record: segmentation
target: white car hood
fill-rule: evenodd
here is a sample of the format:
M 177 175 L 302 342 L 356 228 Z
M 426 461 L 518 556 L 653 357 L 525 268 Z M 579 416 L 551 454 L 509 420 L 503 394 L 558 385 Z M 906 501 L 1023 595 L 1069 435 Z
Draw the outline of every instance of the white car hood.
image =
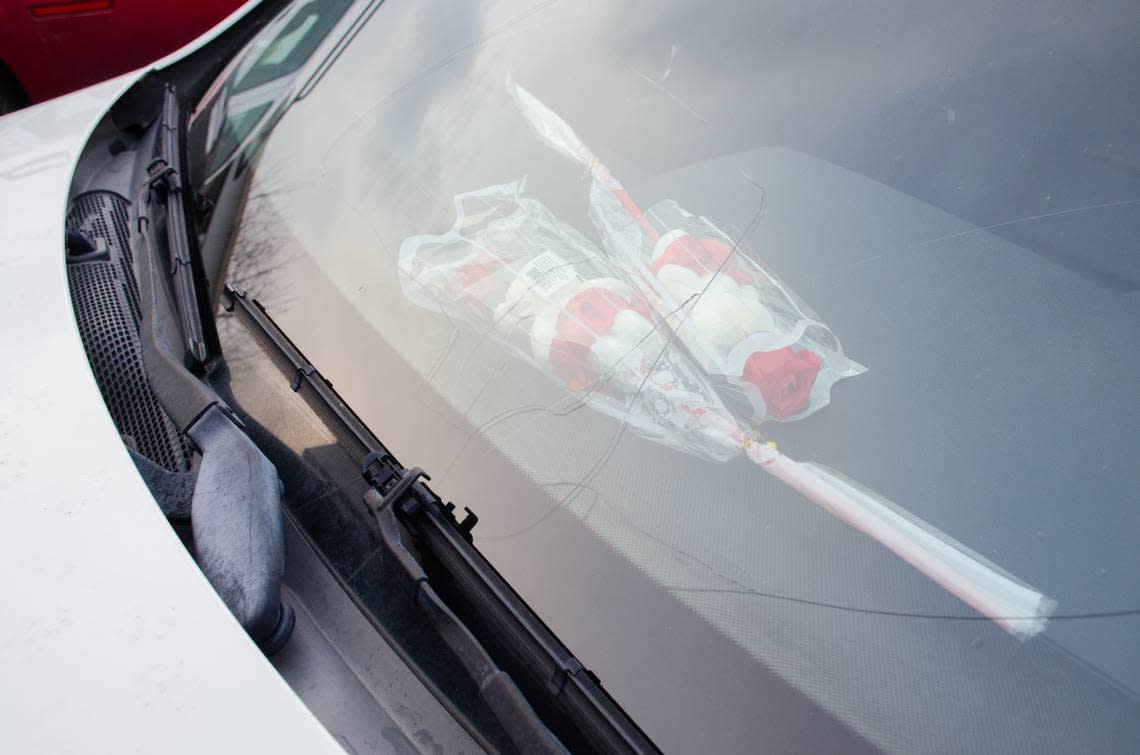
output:
M 63 255 L 64 224 L 68 191 L 77 157 L 94 125 L 141 71 L 0 119 L 0 203 L 4 244 L 0 245 L 0 330 L 5 396 L 0 405 L 0 579 L 4 604 L 0 617 L 0 752 L 231 752 L 340 752 L 340 748 L 252 643 L 213 590 L 162 515 L 127 454 L 94 381 L 74 320 Z M 172 58 L 205 42 L 214 32 Z

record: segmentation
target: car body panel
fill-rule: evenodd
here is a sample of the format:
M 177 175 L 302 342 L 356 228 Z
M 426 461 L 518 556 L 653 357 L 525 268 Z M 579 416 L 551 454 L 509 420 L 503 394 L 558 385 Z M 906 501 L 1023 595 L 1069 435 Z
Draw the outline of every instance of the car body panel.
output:
M 0 5 L 0 59 L 10 69 L 32 103 L 43 101 L 142 66 L 180 47 L 223 20 L 242 4 L 239 0 L 203 0 L 157 3 L 140 0 L 114 0 L 102 8 L 96 3 L 46 3 L 41 0 L 4 0 Z M 43 10 L 54 8 L 69 12 L 43 14 Z
M 89 134 L 111 104 L 144 73 L 140 71 L 0 119 L 0 206 L 4 207 L 6 240 L 0 256 L 4 290 L 0 300 L 0 341 L 8 357 L 7 398 L 0 408 L 0 559 L 6 605 L 0 628 L 0 700 L 0 750 L 11 752 L 128 751 L 196 752 L 222 749 L 226 751 L 337 752 L 341 749 L 243 632 L 169 526 L 137 472 L 109 416 L 90 369 L 73 314 L 63 256 L 63 229 L 72 172 Z M 208 34 L 169 59 L 196 49 L 213 37 Z

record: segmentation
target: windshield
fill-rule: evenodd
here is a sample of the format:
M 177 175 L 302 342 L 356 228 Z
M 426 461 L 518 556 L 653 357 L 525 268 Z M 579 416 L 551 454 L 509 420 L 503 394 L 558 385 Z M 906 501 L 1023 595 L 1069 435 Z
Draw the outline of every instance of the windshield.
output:
M 297 71 L 313 54 L 351 3 L 351 0 L 311 0 L 307 2 L 296 2 L 278 17 L 237 56 L 197 108 L 193 120 L 204 119 L 204 146 L 206 157 L 206 182 L 215 176 L 251 137 L 268 130 L 264 119 L 272 106 L 283 101 Z
M 665 751 L 825 748 L 832 722 L 891 752 L 1129 750 L 1140 735 L 1140 505 L 1140 131 L 1140 20 L 1130 2 L 1087 8 L 1061 3 L 875 5 L 733 2 L 385 2 L 336 53 L 302 54 L 303 98 L 265 101 L 289 106 L 260 147 L 228 272 L 254 295 L 399 457 L 430 471 L 434 490 L 478 512 L 475 543 Z M 248 60 L 289 61 L 284 44 L 316 29 L 298 14 Z M 262 118 L 254 106 L 232 119 L 235 134 Z

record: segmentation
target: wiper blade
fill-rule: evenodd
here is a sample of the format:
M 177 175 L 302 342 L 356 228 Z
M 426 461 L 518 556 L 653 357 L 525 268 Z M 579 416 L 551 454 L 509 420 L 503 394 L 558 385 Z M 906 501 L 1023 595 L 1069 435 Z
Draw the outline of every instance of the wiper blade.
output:
M 166 85 L 162 113 L 158 128 L 155 157 L 147 167 L 149 194 L 148 203 L 158 202 L 165 205 L 165 229 L 168 270 L 173 282 L 174 297 L 187 352 L 198 365 L 205 363 L 209 355 L 195 280 L 183 188 L 183 176 L 181 164 L 181 108 L 174 87 Z
M 598 752 L 659 752 L 650 739 L 609 695 L 594 674 L 584 667 L 472 544 L 472 529 L 478 520 L 469 509 L 461 521 L 454 516 L 454 504 L 445 503 L 422 482 L 430 478 L 419 468 L 405 469 L 293 343 L 259 303 L 231 285 L 223 291 L 223 306 L 242 322 L 289 380 L 293 390 L 313 409 L 357 463 L 370 486 L 364 502 L 376 520 L 383 541 L 394 553 L 402 550 L 394 523 L 397 518 L 419 537 L 419 544 L 445 571 L 478 618 L 478 623 L 491 629 L 496 641 L 536 683 L 530 688 L 561 713 L 573 728 Z M 465 629 L 420 570 L 414 577 L 419 591 L 416 602 L 429 616 L 473 677 L 482 674 L 484 679 L 501 674 L 473 635 Z M 507 712 L 499 718 L 518 743 L 519 708 L 511 708 L 509 698 L 488 701 L 493 710 Z M 501 685 L 481 684 L 484 693 L 501 691 Z M 521 750 L 534 751 L 534 740 Z

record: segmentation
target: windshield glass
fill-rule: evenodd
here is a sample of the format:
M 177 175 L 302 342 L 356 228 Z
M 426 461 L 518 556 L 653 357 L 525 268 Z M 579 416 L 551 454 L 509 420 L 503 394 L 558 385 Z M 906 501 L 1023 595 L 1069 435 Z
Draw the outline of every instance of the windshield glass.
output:
M 199 105 L 193 116 L 193 120 L 203 119 L 207 182 L 257 133 L 272 105 L 281 103 L 296 72 L 313 54 L 351 4 L 351 0 L 311 0 L 307 2 L 296 2 L 278 17 L 237 57 Z
M 1140 735 L 1140 493 L 1140 21 L 1132 4 L 824 4 L 735 2 L 386 2 L 335 56 L 297 58 L 309 82 L 263 142 L 239 226 L 228 277 L 242 281 L 400 459 L 430 471 L 435 491 L 478 512 L 475 543 L 664 750 L 823 749 L 829 719 L 888 752 L 1129 750 Z M 295 42 L 264 45 L 248 59 L 284 65 Z M 315 32 L 301 12 L 279 33 L 291 41 Z M 252 105 L 232 120 L 237 131 L 262 118 Z

